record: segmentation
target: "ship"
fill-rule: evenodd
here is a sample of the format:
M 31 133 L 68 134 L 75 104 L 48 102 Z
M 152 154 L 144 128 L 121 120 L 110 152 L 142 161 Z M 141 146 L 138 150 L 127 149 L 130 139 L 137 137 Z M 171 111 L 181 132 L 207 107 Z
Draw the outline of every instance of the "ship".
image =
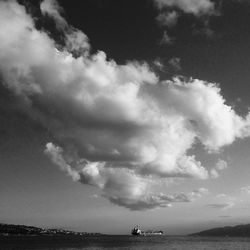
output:
M 140 230 L 138 226 L 136 226 L 132 229 L 131 233 L 132 235 L 139 236 L 146 236 L 159 235 L 163 235 L 163 231 L 159 230 L 161 231 L 156 231 L 152 230 L 144 231 Z

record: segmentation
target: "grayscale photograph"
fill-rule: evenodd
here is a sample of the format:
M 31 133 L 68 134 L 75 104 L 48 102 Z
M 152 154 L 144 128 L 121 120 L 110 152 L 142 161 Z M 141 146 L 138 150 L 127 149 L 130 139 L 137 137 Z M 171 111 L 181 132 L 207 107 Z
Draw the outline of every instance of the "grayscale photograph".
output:
M 250 0 L 9 0 L 0 0 L 0 250 L 201 250 L 250 250 Z

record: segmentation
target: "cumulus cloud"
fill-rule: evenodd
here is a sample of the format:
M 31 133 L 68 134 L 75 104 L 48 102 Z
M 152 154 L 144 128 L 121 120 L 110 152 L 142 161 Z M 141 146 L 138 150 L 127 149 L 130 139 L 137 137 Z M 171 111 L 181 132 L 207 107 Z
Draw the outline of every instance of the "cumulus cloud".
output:
M 225 104 L 225 100 L 221 95 L 221 89 L 215 84 L 206 82 L 199 80 L 192 80 L 185 82 L 178 78 L 173 79 L 173 80 L 163 83 L 164 88 L 167 84 L 167 91 L 165 92 L 159 93 L 159 101 L 160 105 L 173 106 L 174 110 L 183 115 L 190 123 L 200 141 L 204 144 L 207 149 L 211 151 L 217 151 L 220 147 L 231 144 L 237 137 L 242 138 L 248 135 L 248 131 L 249 125 L 248 116 L 243 118 L 236 114 L 232 107 Z
M 210 173 L 194 156 L 187 153 L 198 141 L 210 152 L 218 151 L 221 147 L 231 144 L 237 138 L 249 136 L 250 115 L 245 118 L 238 115 L 230 106 L 226 105 L 218 85 L 200 80 L 175 78 L 167 81 L 160 81 L 157 76 L 146 63 L 130 62 L 120 66 L 113 60 L 107 60 L 105 52 L 100 51 L 92 55 L 89 50 L 90 46 L 86 35 L 67 24 L 64 18 L 59 15 L 61 11 L 55 1 L 45 0 L 41 5 L 41 11 L 54 19 L 58 27 L 64 22 L 65 29 L 58 28 L 64 33 L 65 45 L 60 46 L 45 32 L 36 28 L 33 18 L 28 14 L 23 6 L 14 1 L 0 1 L 0 71 L 6 87 L 22 100 L 21 110 L 42 126 L 50 131 L 58 146 L 48 143 L 45 151 L 52 161 L 76 181 L 97 187 L 103 191 L 103 196 L 116 204 L 135 210 L 169 206 L 172 202 L 191 201 L 201 193 L 194 193 L 169 195 L 165 194 L 153 194 L 150 183 L 160 178 L 164 180 L 170 177 L 207 179 Z
M 117 168 L 105 167 L 106 162 L 90 162 L 84 159 L 79 159 L 73 158 L 68 155 L 64 155 L 63 149 L 51 143 L 47 143 L 45 152 L 51 159 L 58 166 L 71 177 L 74 181 L 78 181 L 84 184 L 88 184 L 100 188 L 103 192 L 103 196 L 110 200 L 112 203 L 134 210 L 141 210 L 150 209 L 158 207 L 170 207 L 172 203 L 179 202 L 190 202 L 200 197 L 208 192 L 208 190 L 204 188 L 197 189 L 190 193 L 186 194 L 181 193 L 177 194 L 168 195 L 160 193 L 161 194 L 154 194 L 150 193 L 150 182 L 138 175 L 130 169 L 124 168 Z

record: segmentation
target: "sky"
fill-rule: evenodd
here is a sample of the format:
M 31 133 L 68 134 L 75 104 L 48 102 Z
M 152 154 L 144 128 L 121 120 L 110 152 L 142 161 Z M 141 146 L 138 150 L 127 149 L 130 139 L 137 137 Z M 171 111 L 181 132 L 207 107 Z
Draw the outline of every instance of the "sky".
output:
M 250 78 L 250 3 L 246 0 L 153 0 L 127 1 L 105 0 L 66 1 L 58 0 L 28 1 L 0 0 L 0 222 L 70 229 L 80 231 L 114 234 L 128 234 L 136 224 L 143 229 L 163 230 L 167 234 L 184 234 L 219 226 L 249 223 L 250 191 L 249 149 L 250 145 L 250 100 L 248 95 Z

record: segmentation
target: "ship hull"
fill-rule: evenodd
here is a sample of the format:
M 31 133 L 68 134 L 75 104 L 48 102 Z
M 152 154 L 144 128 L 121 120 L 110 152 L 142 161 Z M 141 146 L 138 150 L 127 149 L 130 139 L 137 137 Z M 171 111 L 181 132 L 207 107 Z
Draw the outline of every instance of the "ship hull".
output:
M 160 236 L 158 235 L 163 235 L 163 233 L 143 233 L 143 231 L 141 235 L 144 236 L 158 236 L 156 235 Z
M 163 231 L 150 231 L 152 230 L 148 231 L 141 231 L 138 227 L 137 225 L 133 230 L 132 228 L 131 234 L 135 236 L 150 236 L 163 235 Z

